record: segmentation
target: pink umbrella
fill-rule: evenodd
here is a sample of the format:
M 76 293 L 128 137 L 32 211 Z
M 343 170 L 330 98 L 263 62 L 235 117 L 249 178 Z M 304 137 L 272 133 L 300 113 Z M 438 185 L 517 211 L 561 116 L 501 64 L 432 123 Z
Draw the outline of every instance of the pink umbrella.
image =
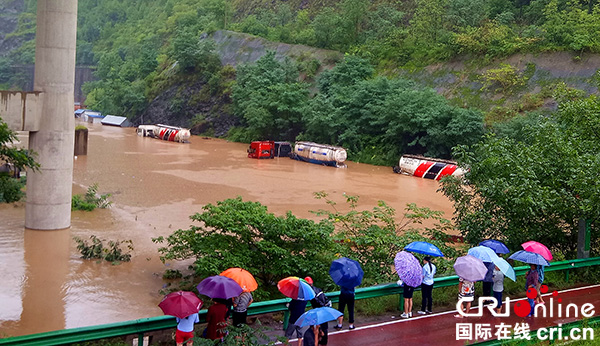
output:
M 549 249 L 544 245 L 538 242 L 534 241 L 529 241 L 522 244 L 523 250 L 533 252 L 538 254 L 548 261 L 552 260 L 553 257 Z

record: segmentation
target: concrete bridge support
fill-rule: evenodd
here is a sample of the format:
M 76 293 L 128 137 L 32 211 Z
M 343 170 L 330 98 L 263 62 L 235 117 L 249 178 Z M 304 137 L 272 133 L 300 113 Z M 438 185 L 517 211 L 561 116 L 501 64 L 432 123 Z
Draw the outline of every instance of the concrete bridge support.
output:
M 34 90 L 43 94 L 38 130 L 30 132 L 29 148 L 38 153 L 36 160 L 42 165 L 38 172 L 27 172 L 27 195 L 25 227 L 30 229 L 49 230 L 68 228 L 71 223 L 71 206 L 74 139 L 74 120 L 73 113 L 76 39 L 77 21 L 77 0 L 37 0 L 37 21 Z

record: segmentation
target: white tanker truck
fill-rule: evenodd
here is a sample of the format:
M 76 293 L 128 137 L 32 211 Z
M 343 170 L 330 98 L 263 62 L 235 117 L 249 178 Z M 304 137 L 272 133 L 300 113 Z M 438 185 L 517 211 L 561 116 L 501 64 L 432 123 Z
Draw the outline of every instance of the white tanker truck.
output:
M 295 142 L 294 151 L 291 158 L 312 163 L 338 167 L 346 167 L 345 161 L 347 158 L 347 153 L 344 148 L 335 146 L 319 144 L 311 142 Z
M 139 125 L 136 131 L 139 136 L 157 138 L 165 140 L 183 143 L 188 141 L 191 136 L 190 130 L 184 128 L 160 124 L 157 125 Z
M 468 171 L 465 169 L 457 166 L 456 162 L 452 161 L 434 158 L 430 158 L 416 155 L 404 155 L 400 158 L 399 165 L 393 168 L 394 172 L 429 179 L 439 180 L 446 175 L 451 175 L 459 177 L 463 176 Z

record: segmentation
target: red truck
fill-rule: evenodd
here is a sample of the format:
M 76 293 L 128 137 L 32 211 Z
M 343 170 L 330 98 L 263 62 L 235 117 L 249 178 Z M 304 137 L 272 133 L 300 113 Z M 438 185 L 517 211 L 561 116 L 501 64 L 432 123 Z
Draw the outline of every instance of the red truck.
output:
M 270 159 L 274 158 L 274 148 L 275 146 L 274 141 L 256 141 L 251 143 L 249 149 L 247 150 L 249 158 L 266 159 Z
M 267 141 L 256 141 L 251 143 L 249 149 L 247 150 L 249 158 L 265 159 L 277 157 L 290 157 L 292 150 L 291 144 L 289 142 Z

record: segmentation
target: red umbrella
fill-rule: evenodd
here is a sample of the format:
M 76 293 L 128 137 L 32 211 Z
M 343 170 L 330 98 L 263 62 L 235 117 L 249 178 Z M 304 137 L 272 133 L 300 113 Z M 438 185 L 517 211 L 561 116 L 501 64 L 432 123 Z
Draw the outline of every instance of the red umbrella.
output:
M 307 301 L 313 299 L 315 296 L 314 290 L 312 288 L 305 280 L 297 277 L 290 276 L 279 281 L 277 285 L 280 292 L 282 292 L 286 296 L 298 300 L 303 300 Z
M 522 244 L 523 250 L 533 252 L 538 254 L 548 261 L 552 260 L 553 257 L 549 249 L 544 245 L 538 242 L 534 241 L 529 241 L 527 242 Z
M 183 291 L 176 292 L 173 292 L 164 297 L 162 301 L 157 305 L 161 308 L 165 315 L 169 315 L 181 318 L 184 318 L 199 311 L 203 303 L 193 292 Z

